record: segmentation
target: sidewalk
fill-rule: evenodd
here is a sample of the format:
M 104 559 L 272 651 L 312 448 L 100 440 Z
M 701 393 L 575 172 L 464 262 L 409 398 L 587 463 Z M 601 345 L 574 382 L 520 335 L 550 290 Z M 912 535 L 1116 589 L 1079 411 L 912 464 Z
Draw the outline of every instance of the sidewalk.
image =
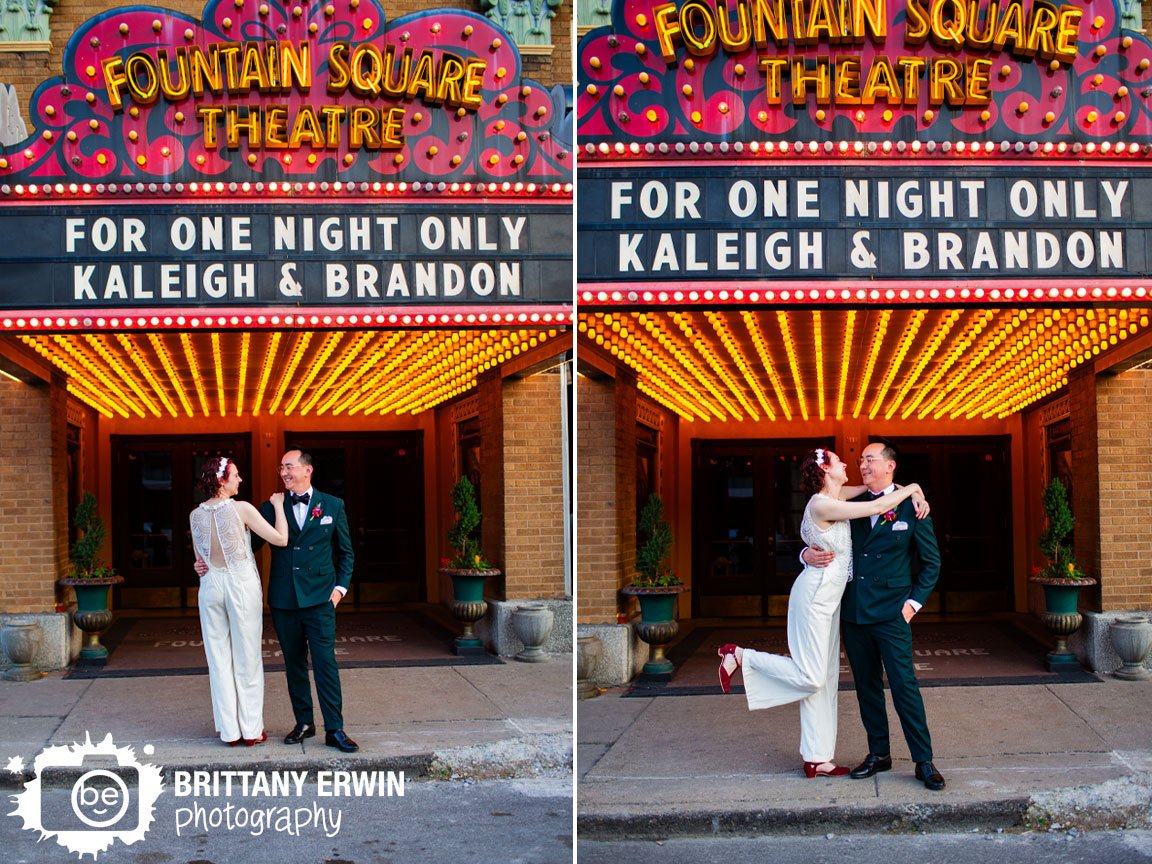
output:
M 357 754 L 344 754 L 323 744 L 323 732 L 295 747 L 281 742 L 294 723 L 282 672 L 266 674 L 265 715 L 269 740 L 260 746 L 231 748 L 223 744 L 213 730 L 207 675 L 65 680 L 59 672 L 29 683 L 0 682 L 0 766 L 19 755 L 25 767 L 23 774 L 0 770 L 0 786 L 17 787 L 32 776 L 32 760 L 45 746 L 83 742 L 87 732 L 97 742 L 110 732 L 117 746 L 155 746 L 154 762 L 168 769 L 223 769 L 310 770 L 338 768 L 405 771 L 409 777 L 466 778 L 560 776 L 572 770 L 572 659 L 567 653 L 533 665 L 510 660 L 498 665 L 342 669 L 346 731 L 361 747 Z
M 799 717 L 796 704 L 749 713 L 743 695 L 697 695 L 624 698 L 625 689 L 615 689 L 578 704 L 577 789 L 579 837 L 607 839 L 732 834 L 859 832 L 994 829 L 1026 825 L 1038 828 L 1152 827 L 1152 682 L 1127 682 L 1103 675 L 1101 683 L 944 687 L 922 689 L 938 767 L 948 783 L 945 791 L 931 792 L 913 778 L 914 769 L 889 700 L 894 769 L 866 780 L 803 777 L 798 749 Z M 853 692 L 840 692 L 837 761 L 853 768 L 868 751 Z

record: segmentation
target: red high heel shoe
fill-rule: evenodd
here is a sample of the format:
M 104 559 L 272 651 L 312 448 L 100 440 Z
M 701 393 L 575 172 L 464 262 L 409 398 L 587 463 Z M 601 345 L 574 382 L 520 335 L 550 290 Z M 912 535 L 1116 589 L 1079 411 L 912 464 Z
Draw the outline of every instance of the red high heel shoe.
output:
M 803 763 L 804 772 L 807 778 L 812 779 L 819 777 L 838 777 L 845 776 L 851 773 L 851 769 L 843 766 L 837 766 L 833 763 L 829 762 L 816 763 L 808 762 Z M 831 769 L 825 770 L 820 769 L 825 765 L 832 765 Z
M 721 658 L 721 663 L 718 671 L 720 684 L 722 690 L 724 694 L 728 694 L 730 690 L 732 674 L 727 671 L 723 660 L 730 654 L 736 661 L 738 669 L 741 665 L 736 656 L 737 645 L 729 643 L 724 645 L 719 649 L 718 654 Z
M 266 731 L 262 731 L 260 738 L 250 739 L 242 739 L 243 743 L 247 746 L 251 747 L 257 745 L 255 744 L 263 743 L 267 740 L 268 736 Z

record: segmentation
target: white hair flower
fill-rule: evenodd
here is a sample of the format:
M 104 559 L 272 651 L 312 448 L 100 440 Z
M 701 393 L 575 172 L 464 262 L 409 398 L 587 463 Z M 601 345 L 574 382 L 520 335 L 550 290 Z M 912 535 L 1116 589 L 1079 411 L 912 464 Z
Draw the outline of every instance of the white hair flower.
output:
M 227 465 L 229 461 L 227 457 L 221 457 L 220 464 L 216 472 L 216 477 L 222 479 L 225 474 Z
M 815 448 L 815 458 L 816 464 L 822 466 L 825 462 L 825 450 L 822 448 Z

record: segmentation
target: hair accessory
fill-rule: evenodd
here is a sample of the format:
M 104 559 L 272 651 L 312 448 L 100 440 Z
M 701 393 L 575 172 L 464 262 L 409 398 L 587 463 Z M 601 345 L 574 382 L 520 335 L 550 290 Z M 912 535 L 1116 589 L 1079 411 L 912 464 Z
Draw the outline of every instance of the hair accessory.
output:
M 226 470 L 227 465 L 229 461 L 227 457 L 220 457 L 221 459 L 220 464 L 216 472 L 216 477 L 220 479 L 224 477 Z
M 822 448 L 815 448 L 815 458 L 816 464 L 822 466 L 825 462 L 825 450 Z

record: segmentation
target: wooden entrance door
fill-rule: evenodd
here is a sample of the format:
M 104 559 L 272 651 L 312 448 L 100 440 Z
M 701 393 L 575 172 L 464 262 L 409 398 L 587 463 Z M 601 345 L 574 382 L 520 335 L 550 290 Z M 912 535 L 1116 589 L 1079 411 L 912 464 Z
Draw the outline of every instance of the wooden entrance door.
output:
M 423 432 L 417 431 L 378 433 L 285 433 L 286 449 L 304 449 L 312 454 L 314 462 L 313 487 L 344 499 L 356 558 L 350 596 L 353 603 L 418 602 L 426 599 Z
M 194 487 L 205 461 L 221 454 L 237 461 L 244 477 L 249 467 L 250 440 L 247 435 L 143 436 L 112 435 L 111 439 L 113 511 L 111 522 L 113 565 L 126 581 L 116 590 L 115 603 L 120 608 L 196 608 L 199 580 L 193 568 L 195 558 L 189 530 L 189 514 L 201 500 Z M 242 484 L 238 498 L 250 501 L 248 484 Z
M 941 576 L 936 590 L 926 607 L 927 611 L 954 612 L 1000 612 L 1014 609 L 1010 436 L 954 438 L 892 438 L 902 457 L 896 476 L 897 483 L 918 482 L 926 489 L 942 558 Z
M 693 579 L 694 615 L 705 617 L 761 617 L 786 614 L 788 593 L 800 567 L 798 555 L 804 544 L 800 537 L 800 522 L 807 499 L 799 491 L 799 464 L 812 448 L 831 446 L 827 438 L 808 441 L 734 442 L 693 441 Z

